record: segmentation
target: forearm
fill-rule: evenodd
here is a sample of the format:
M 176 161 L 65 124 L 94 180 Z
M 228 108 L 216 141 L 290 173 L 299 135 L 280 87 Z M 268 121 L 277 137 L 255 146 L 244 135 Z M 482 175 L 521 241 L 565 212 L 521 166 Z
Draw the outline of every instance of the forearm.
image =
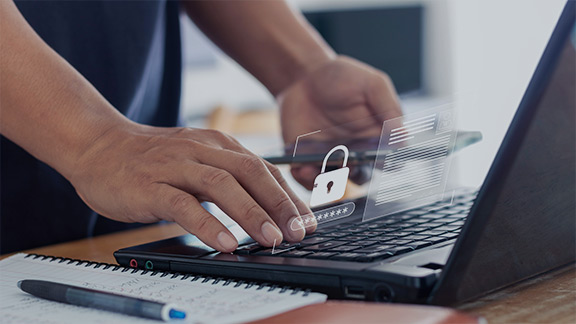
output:
M 305 20 L 300 13 L 292 11 L 285 2 L 280 0 L 260 1 L 231 0 L 215 1 L 193 1 L 181 0 L 191 18 L 202 31 L 223 50 L 238 62 L 264 84 L 272 94 L 276 95 L 299 78 L 323 63 L 335 57 L 334 52 Z
M 41 40 L 28 24 L 11 1 L 0 1 L 0 132 L 5 136 L 39 159 L 49 164 L 67 177 L 73 172 L 75 163 L 87 148 L 110 129 L 130 122 L 119 113 L 100 95 L 96 89 L 69 64 Z

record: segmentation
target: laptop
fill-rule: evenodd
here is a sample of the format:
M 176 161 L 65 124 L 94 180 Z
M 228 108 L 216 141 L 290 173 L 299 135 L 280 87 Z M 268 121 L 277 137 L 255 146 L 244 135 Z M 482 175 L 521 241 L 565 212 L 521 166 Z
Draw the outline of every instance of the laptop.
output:
M 407 210 L 361 222 L 363 208 L 356 208 L 351 216 L 326 224 L 297 244 L 281 243 L 275 251 L 262 247 L 247 237 L 241 238 L 238 250 L 232 254 L 220 253 L 206 246 L 191 234 L 118 250 L 114 254 L 118 264 L 154 271 L 162 270 L 235 280 L 239 282 L 265 282 L 280 286 L 289 286 L 323 292 L 331 298 L 393 302 L 426 303 L 440 305 L 455 305 L 528 278 L 576 261 L 576 191 L 575 186 L 576 112 L 576 1 L 568 1 L 482 186 L 477 190 L 459 190 L 452 198 L 450 204 L 440 200 L 428 206 Z M 356 206 L 365 206 L 365 197 L 354 201 Z

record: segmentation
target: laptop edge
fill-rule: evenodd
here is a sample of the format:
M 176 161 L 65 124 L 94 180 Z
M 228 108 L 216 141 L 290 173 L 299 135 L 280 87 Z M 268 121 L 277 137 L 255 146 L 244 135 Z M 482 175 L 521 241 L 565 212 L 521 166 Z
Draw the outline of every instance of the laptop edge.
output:
M 575 157 L 576 139 L 575 128 L 576 91 L 575 46 L 570 45 L 570 34 L 574 32 L 576 19 L 576 1 L 570 0 L 566 5 L 549 41 L 490 170 L 439 281 L 428 301 L 433 304 L 448 305 L 468 300 L 485 293 L 576 261 L 576 224 Z M 553 87 L 561 83 L 568 89 L 568 93 L 556 93 Z M 554 97 L 560 97 L 560 101 L 554 102 Z

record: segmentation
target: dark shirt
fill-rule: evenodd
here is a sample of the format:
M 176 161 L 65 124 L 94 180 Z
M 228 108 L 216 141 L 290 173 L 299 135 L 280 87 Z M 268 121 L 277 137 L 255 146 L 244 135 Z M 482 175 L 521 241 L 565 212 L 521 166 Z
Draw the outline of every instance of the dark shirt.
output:
M 178 123 L 181 77 L 181 63 L 178 6 L 177 1 L 74 1 L 50 0 L 46 1 L 16 1 L 16 5 L 28 22 L 41 38 L 73 66 L 115 107 L 129 118 L 140 123 L 159 126 L 174 126 Z M 98 215 L 89 209 L 77 195 L 72 185 L 52 168 L 35 158 L 6 138 L 1 137 L 0 150 L 0 253 L 4 253 L 96 235 L 128 228 L 135 225 L 113 221 Z

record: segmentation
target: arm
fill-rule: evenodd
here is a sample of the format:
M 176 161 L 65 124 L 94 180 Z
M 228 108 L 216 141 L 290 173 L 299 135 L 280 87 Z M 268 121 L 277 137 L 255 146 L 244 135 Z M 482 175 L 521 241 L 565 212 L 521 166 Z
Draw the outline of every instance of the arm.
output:
M 230 137 L 216 131 L 181 128 L 156 128 L 131 122 L 115 110 L 86 79 L 41 40 L 28 24 L 11 1 L 0 1 L 0 129 L 1 133 L 39 159 L 47 163 L 67 178 L 74 186 L 80 197 L 95 211 L 112 219 L 129 222 L 151 222 L 162 220 L 174 221 L 209 245 L 221 251 L 233 251 L 238 244 L 228 230 L 200 206 L 201 201 L 213 201 L 241 225 L 252 237 L 263 245 L 272 246 L 275 240 L 299 241 L 304 235 L 304 228 L 289 228 L 293 221 L 310 212 L 288 187 L 277 169 L 252 154 Z
M 358 120 L 373 120 L 367 128 L 365 123 L 355 128 L 342 128 L 340 134 L 343 138 L 380 136 L 383 121 L 401 116 L 402 112 L 392 81 L 385 73 L 353 59 L 339 56 L 327 45 L 299 12 L 293 11 L 283 0 L 259 1 L 229 0 L 207 1 L 181 1 L 196 25 L 221 48 L 263 83 L 276 98 L 281 106 L 282 133 L 285 143 L 294 143 L 297 136 L 318 130 L 336 127 Z M 314 178 L 318 171 L 315 167 L 292 168 L 293 176 L 302 184 L 310 189 Z
M 77 162 L 87 147 L 114 127 L 128 127 L 132 123 L 117 111 L 71 66 L 40 39 L 23 18 L 12 1 L 0 1 L 0 29 L 2 33 L 0 39 L 0 102 L 1 112 L 0 127 L 1 133 L 39 159 L 49 164 L 66 177 L 71 176 Z
M 267 87 L 272 94 L 276 96 L 284 89 L 295 81 L 321 65 L 336 58 L 334 51 L 329 47 L 299 12 L 294 11 L 283 1 L 228 1 L 181 1 L 189 16 L 202 31 L 216 44 L 245 68 Z

